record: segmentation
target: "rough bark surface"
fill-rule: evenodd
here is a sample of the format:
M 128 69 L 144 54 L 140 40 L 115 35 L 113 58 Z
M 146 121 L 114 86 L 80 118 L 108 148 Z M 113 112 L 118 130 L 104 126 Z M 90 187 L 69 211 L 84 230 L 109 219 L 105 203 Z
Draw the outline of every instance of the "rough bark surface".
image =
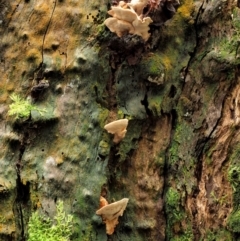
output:
M 240 75 L 239 64 L 240 12 L 238 0 L 182 0 L 174 16 L 166 21 L 168 14 L 154 11 L 151 17 L 159 24 L 151 25 L 151 37 L 146 43 L 138 36 L 129 35 L 119 38 L 108 30 L 103 24 L 111 4 L 106 0 L 54 0 L 0 0 L 0 7 L 0 168 L 0 241 L 27 241 L 29 217 L 36 210 L 52 218 L 55 214 L 57 200 L 63 200 L 66 212 L 74 215 L 74 226 L 70 240 L 121 241 L 200 240 L 240 240 L 240 167 L 239 163 L 240 149 Z M 106 235 L 105 226 L 95 213 L 99 206 L 100 194 L 110 203 L 128 197 L 129 203 L 113 235 Z M 9 106 L 12 102 L 9 96 L 14 92 L 46 111 L 42 115 L 33 110 L 28 118 L 17 120 L 8 115 Z M 129 118 L 126 137 L 116 146 L 112 141 L 113 137 L 103 129 L 105 124 L 120 118 Z

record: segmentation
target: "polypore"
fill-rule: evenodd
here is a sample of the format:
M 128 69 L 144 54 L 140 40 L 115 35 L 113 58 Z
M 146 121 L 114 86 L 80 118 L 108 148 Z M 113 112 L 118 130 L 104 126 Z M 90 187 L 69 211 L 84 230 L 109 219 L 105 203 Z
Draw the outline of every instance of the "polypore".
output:
M 110 31 L 116 33 L 118 37 L 122 37 L 124 34 L 129 33 L 133 33 L 134 31 L 134 30 L 133 26 L 129 23 L 128 22 L 111 17 L 112 18 L 107 18 L 104 22 L 104 24 L 108 27 Z
M 152 23 L 152 19 L 149 17 L 145 17 L 142 21 L 139 17 L 135 20 L 134 20 L 132 24 L 134 28 L 134 32 L 135 34 L 141 36 L 145 42 L 146 41 L 147 41 L 150 36 L 150 33 L 148 32 L 149 28 L 149 24 Z
M 104 223 L 106 223 L 106 233 L 109 235 L 113 234 L 115 227 L 118 223 L 118 217 L 123 215 L 123 213 L 126 208 L 127 204 L 129 200 L 128 198 L 124 198 L 118 201 L 104 206 L 98 210 L 96 212 L 97 215 L 101 215 Z
M 108 132 L 109 133 L 114 134 L 114 137 L 113 142 L 115 143 L 119 143 L 125 136 L 127 131 L 126 129 L 128 125 L 128 119 L 120 119 L 116 121 L 114 121 L 104 126 L 104 130 L 105 128 Z
M 104 21 L 104 24 L 108 27 L 110 31 L 116 33 L 118 37 L 122 37 L 125 34 L 135 34 L 140 36 L 145 40 L 143 41 L 147 41 L 150 35 L 148 32 L 149 31 L 149 27 L 148 25 L 152 22 L 150 17 L 142 19 L 142 16 L 143 10 L 148 3 L 148 0 L 133 0 L 129 3 L 126 3 L 122 1 L 119 2 L 118 6 L 113 6 L 110 8 L 112 9 L 108 11 L 108 14 L 112 16 Z M 142 28 L 141 30 L 139 29 Z
M 127 4 L 128 6 L 134 10 L 137 14 L 138 15 L 140 16 L 143 12 L 143 9 L 147 6 L 148 2 L 148 0 L 131 0 L 131 2 Z

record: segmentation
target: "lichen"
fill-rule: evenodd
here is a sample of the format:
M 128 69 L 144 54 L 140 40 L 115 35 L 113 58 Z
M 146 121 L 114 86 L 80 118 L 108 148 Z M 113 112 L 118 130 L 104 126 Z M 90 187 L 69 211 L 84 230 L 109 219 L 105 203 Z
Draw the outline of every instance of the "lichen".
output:
M 190 20 L 191 18 L 191 14 L 193 13 L 194 9 L 194 7 L 193 0 L 185 0 L 184 2 L 183 0 L 183 4 L 178 8 L 178 13 L 186 20 Z
M 156 53 L 152 53 L 148 56 L 144 57 L 140 64 L 141 68 L 144 68 L 144 70 L 143 72 L 146 77 L 149 76 L 153 77 L 158 76 L 165 72 L 164 64 L 165 62 L 163 64 L 164 59 L 160 56 L 161 55 Z

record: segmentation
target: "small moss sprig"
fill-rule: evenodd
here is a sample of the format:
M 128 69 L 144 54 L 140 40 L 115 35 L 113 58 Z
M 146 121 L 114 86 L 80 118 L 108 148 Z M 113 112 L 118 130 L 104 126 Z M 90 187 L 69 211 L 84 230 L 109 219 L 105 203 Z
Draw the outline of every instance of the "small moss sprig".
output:
M 231 166 L 228 171 L 228 180 L 231 184 L 234 192 L 236 191 L 239 185 L 240 181 L 240 167 L 238 166 Z
M 27 100 L 25 100 L 18 95 L 14 93 L 13 94 L 9 96 L 13 102 L 14 103 L 10 104 L 8 114 L 10 116 L 15 116 L 15 119 L 24 118 L 28 118 L 30 115 L 32 110 L 35 110 L 39 112 L 41 116 L 46 110 L 45 109 L 41 109 L 33 105 Z
M 66 215 L 63 209 L 63 201 L 59 201 L 57 204 L 57 212 L 53 222 L 50 218 L 42 217 L 37 211 L 33 213 L 31 217 L 30 218 L 28 225 L 28 241 L 69 241 L 70 236 L 72 233 L 72 224 L 73 216 L 71 215 Z

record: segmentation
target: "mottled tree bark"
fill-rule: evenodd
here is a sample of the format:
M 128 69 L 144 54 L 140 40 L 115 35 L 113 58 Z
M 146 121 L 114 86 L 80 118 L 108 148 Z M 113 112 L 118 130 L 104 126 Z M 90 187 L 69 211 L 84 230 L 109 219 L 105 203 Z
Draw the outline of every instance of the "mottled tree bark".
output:
M 155 20 L 150 28 L 151 38 L 145 43 L 140 36 L 126 35 L 121 38 L 110 32 L 103 24 L 111 5 L 108 1 L 58 0 L 53 1 L 41 0 L 1 0 L 0 5 L 0 77 L 0 211 L 0 240 L 27 241 L 29 216 L 37 210 L 43 215 L 54 217 L 57 200 L 63 200 L 66 212 L 74 215 L 74 226 L 71 240 L 117 241 L 204 240 L 239 240 L 240 226 L 239 194 L 240 190 L 240 167 L 239 163 L 240 143 L 239 131 L 240 115 L 239 96 L 240 92 L 239 69 L 240 10 L 236 0 L 181 0 L 176 13 L 172 16 L 170 5 L 164 5 L 163 12 L 153 11 L 151 17 Z M 112 236 L 106 234 L 104 222 L 95 213 L 99 206 L 100 194 L 110 203 L 128 197 L 129 203 Z M 42 115 L 33 110 L 28 118 L 16 120 L 8 114 L 11 93 L 16 93 L 44 110 Z M 129 121 L 125 138 L 118 144 L 113 143 L 113 137 L 103 128 L 108 122 L 126 117 Z

